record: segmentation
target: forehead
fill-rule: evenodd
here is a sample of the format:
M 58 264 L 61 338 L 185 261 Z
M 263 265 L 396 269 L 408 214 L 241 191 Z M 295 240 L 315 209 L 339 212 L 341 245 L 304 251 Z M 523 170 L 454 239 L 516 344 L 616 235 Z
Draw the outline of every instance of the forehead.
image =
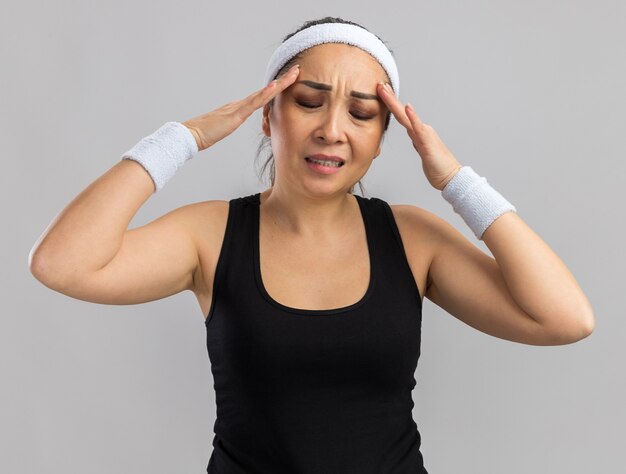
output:
M 341 43 L 329 43 L 315 46 L 301 53 L 301 59 L 297 61 L 301 66 L 303 72 L 307 71 L 316 74 L 321 74 L 328 73 L 334 75 L 341 73 L 352 75 L 364 76 L 365 79 L 375 79 L 373 80 L 388 79 L 385 71 L 375 58 L 365 51 L 355 46 Z

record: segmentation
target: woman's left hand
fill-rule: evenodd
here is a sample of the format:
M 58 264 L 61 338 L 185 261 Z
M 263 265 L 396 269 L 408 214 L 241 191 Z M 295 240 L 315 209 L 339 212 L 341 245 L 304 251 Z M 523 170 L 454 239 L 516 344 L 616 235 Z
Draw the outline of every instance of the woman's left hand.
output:
M 404 105 L 400 102 L 391 88 L 387 89 L 380 82 L 377 86 L 377 92 L 385 104 L 398 121 L 405 127 L 415 149 L 421 158 L 423 170 L 428 181 L 435 189 L 442 190 L 462 166 L 441 140 L 434 128 L 424 123 L 412 108 L 408 105 Z

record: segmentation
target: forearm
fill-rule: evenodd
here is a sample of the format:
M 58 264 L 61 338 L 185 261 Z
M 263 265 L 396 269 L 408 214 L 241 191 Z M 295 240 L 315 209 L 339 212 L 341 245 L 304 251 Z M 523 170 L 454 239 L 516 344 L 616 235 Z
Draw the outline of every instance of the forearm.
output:
M 29 264 L 32 272 L 38 279 L 62 284 L 103 267 L 115 256 L 121 246 L 124 234 L 131 220 L 141 206 L 153 193 L 155 188 L 152 180 L 139 163 L 131 160 L 121 160 L 82 191 L 54 218 L 34 245 L 29 255 Z
M 522 309 L 546 328 L 557 332 L 574 331 L 588 332 L 594 329 L 594 316 L 590 302 L 565 264 L 535 232 L 514 212 L 506 212 L 496 219 L 483 234 L 482 238 L 497 262 L 511 295 Z

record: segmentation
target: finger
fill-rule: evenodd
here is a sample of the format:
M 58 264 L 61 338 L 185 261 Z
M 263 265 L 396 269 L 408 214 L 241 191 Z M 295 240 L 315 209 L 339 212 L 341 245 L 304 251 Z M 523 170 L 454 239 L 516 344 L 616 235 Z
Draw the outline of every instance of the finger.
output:
M 377 91 L 383 100 L 386 105 L 400 124 L 409 129 L 411 128 L 411 123 L 404 109 L 404 105 L 399 101 L 392 90 L 387 90 L 381 83 L 377 87 Z
M 297 76 L 299 72 L 299 65 L 295 65 L 280 77 L 271 81 L 267 85 L 251 94 L 243 99 L 232 103 L 235 104 L 243 104 L 247 105 L 252 104 L 255 108 L 262 105 L 291 84 Z
M 292 66 L 284 75 L 272 81 L 267 85 L 251 95 L 244 100 L 244 106 L 248 115 L 250 115 L 257 109 L 262 107 L 285 89 L 291 85 L 299 75 L 299 64 Z
M 288 87 L 295 81 L 299 74 L 300 70 L 300 65 L 296 64 L 289 69 L 285 74 L 271 82 L 267 87 L 266 90 L 268 90 L 270 99 L 281 92 Z
M 412 105 L 413 104 L 408 103 L 406 107 L 406 110 L 407 116 L 411 122 L 415 129 L 418 126 L 422 126 L 424 125 L 421 119 L 414 109 Z
M 405 108 L 405 112 L 411 124 L 411 130 L 406 131 L 413 132 L 410 136 L 420 138 L 424 132 L 424 128 L 425 124 L 424 123 L 414 109 L 412 104 L 408 103 Z
M 405 108 L 405 112 L 411 124 L 411 128 L 406 130 L 407 132 L 417 148 L 421 147 L 423 140 L 422 141 L 424 130 L 424 124 L 421 119 L 417 114 L 410 103 L 408 103 Z

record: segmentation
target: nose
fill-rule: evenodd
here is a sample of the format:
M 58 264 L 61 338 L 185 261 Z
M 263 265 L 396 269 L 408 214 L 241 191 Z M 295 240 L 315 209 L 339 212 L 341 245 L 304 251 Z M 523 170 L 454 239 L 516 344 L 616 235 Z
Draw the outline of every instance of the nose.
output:
M 326 108 L 326 111 L 322 114 L 320 114 L 320 122 L 318 128 L 315 133 L 317 139 L 325 143 L 341 143 L 345 141 L 345 126 L 343 113 L 340 106 L 338 105 Z

